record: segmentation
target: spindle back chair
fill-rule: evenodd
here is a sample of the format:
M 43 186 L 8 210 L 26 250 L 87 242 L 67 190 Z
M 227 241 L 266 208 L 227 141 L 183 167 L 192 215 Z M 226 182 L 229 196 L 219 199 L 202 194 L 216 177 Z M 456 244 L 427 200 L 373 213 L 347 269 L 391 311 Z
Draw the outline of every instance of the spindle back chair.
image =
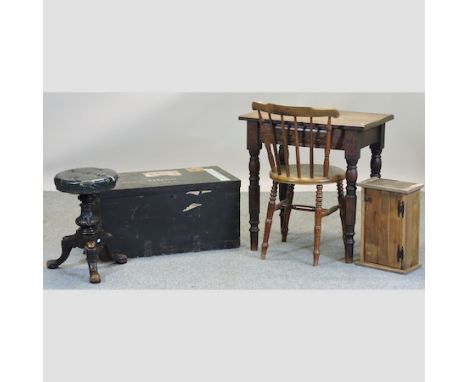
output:
M 318 265 L 320 253 L 320 244 L 321 222 L 322 217 L 327 216 L 339 209 L 343 228 L 344 222 L 344 195 L 342 181 L 345 177 L 345 170 L 330 165 L 330 155 L 332 140 L 332 129 L 331 118 L 338 118 L 339 112 L 335 109 L 320 109 L 309 107 L 288 106 L 268 103 L 252 102 L 252 109 L 258 111 L 261 136 L 265 145 L 271 170 L 270 177 L 273 181 L 267 212 L 261 258 L 265 259 L 268 247 L 268 243 L 274 210 L 284 209 L 284 215 L 282 227 L 282 241 L 286 241 L 290 214 L 292 209 L 315 212 L 313 266 Z M 316 184 L 316 206 L 298 205 L 292 204 L 295 184 Z M 339 205 L 326 209 L 322 209 L 323 187 L 324 183 L 337 183 Z M 299 134 L 303 134 L 310 137 L 302 140 L 308 142 L 308 161 L 301 160 L 300 143 Z M 285 199 L 276 204 L 277 187 L 279 183 L 288 185 Z M 314 150 L 323 147 L 324 151 L 323 165 L 314 163 Z M 314 117 L 327 117 L 327 122 L 325 126 L 314 123 Z M 294 147 L 295 161 L 289 154 L 289 146 Z M 280 155 L 280 146 L 283 150 L 284 156 Z

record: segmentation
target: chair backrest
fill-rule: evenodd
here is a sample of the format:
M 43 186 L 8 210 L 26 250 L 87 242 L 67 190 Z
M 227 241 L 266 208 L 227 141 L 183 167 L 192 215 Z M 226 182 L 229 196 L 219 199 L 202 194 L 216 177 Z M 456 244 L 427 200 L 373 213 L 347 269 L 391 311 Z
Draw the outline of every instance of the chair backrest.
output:
M 314 177 L 314 149 L 315 143 L 319 135 L 324 135 L 324 147 L 325 153 L 323 165 L 323 176 L 328 178 L 329 168 L 329 158 L 331 147 L 332 132 L 331 117 L 337 118 L 339 114 L 338 110 L 334 109 L 319 109 L 308 107 L 287 106 L 267 103 L 252 102 L 252 109 L 258 111 L 260 127 L 272 171 L 278 174 L 282 174 L 283 168 L 288 178 L 290 175 L 290 162 L 288 145 L 295 146 L 295 153 L 298 177 Z M 301 174 L 300 144 L 299 135 L 299 125 L 303 126 L 303 134 L 309 134 L 309 174 Z M 314 125 L 313 117 L 328 117 L 325 128 Z M 284 165 L 282 170 L 279 155 L 279 146 L 284 146 Z M 289 134 L 289 128 L 286 128 L 286 124 L 294 126 L 292 143 L 290 143 Z M 275 131 L 279 120 L 281 131 L 281 136 L 278 142 Z M 273 115 L 280 116 L 274 119 Z M 302 121 L 297 121 L 299 117 Z

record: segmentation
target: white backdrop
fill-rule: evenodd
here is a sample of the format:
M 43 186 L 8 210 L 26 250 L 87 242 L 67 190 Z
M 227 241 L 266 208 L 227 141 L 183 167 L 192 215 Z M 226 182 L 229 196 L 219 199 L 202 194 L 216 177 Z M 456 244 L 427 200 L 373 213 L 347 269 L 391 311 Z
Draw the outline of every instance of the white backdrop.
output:
M 32 92 L 20 86 L 44 63 L 44 92 L 223 91 L 424 92 L 424 74 L 431 71 L 432 113 L 438 109 L 443 100 L 434 99 L 434 94 L 452 94 L 454 89 L 442 88 L 456 81 L 453 70 L 434 79 L 434 68 L 443 67 L 440 53 L 448 49 L 439 33 L 461 23 L 464 13 L 428 2 L 427 9 L 433 13 L 428 29 L 433 45 L 425 49 L 424 30 L 425 1 L 373 0 L 288 1 L 244 0 L 223 3 L 214 0 L 162 2 L 146 0 L 48 0 L 44 2 L 44 23 L 33 33 L 23 27 L 11 30 L 12 42 L 19 36 L 27 35 L 11 50 L 21 74 L 14 77 L 13 94 L 22 101 L 5 127 L 19 122 L 31 131 L 37 123 L 24 117 L 32 114 L 23 102 Z M 424 292 L 394 291 L 285 291 L 218 293 L 207 291 L 181 294 L 170 291 L 128 291 L 101 293 L 44 291 L 44 374 L 49 381 L 77 381 L 93 377 L 123 381 L 136 376 L 140 380 L 230 380 L 257 379 L 306 381 L 314 377 L 319 380 L 392 381 L 404 375 L 411 381 L 423 381 Z M 202 154 L 187 147 L 176 152 L 172 144 L 181 131 L 189 135 L 194 126 L 182 128 L 171 121 L 171 133 L 159 134 L 163 112 L 155 107 L 166 97 L 143 94 L 130 103 L 128 95 L 44 95 L 44 187 L 52 190 L 52 177 L 58 170 L 79 165 L 109 165 L 117 170 L 178 167 L 178 162 L 216 162 L 242 178 L 246 186 L 247 160 L 244 125 L 237 121 L 237 114 L 248 111 L 252 95 L 197 95 L 212 102 L 210 109 L 218 105 L 234 110 L 216 127 L 230 141 L 232 149 L 213 144 L 211 153 Z M 303 94 L 271 95 L 271 100 L 333 105 L 339 108 L 395 113 L 396 120 L 387 124 L 387 144 L 383 154 L 383 175 L 411 179 L 423 176 L 424 127 L 422 94 Z M 438 311 L 448 311 L 446 295 L 460 289 L 461 274 L 454 278 L 454 268 L 438 265 L 427 268 L 437 275 L 431 283 L 431 321 L 432 345 L 431 372 L 438 364 L 437 376 L 456 375 L 460 368 L 453 368 L 454 355 L 443 357 L 433 349 L 450 349 L 459 331 L 445 335 L 448 329 Z M 100 347 L 90 348 L 83 322 L 89 322 L 89 312 L 95 312 L 108 324 L 99 326 Z M 440 252 L 456 253 L 456 249 L 433 241 L 442 227 L 431 224 L 427 238 L 427 259 Z M 24 261 L 27 283 L 16 283 L 14 288 L 27 298 L 31 293 L 30 282 L 38 272 L 36 262 Z M 31 64 L 30 43 L 44 32 L 44 55 Z M 76 367 L 76 358 L 85 351 L 97 361 L 90 369 Z M 291 59 L 265 60 L 258 57 L 284 48 Z M 359 166 L 360 179 L 368 176 L 368 154 L 363 153 Z M 124 349 L 125 361 L 115 368 L 115 349 Z M 289 21 L 281 27 L 265 26 L 261 19 Z M 355 354 L 364 354 L 373 360 L 365 368 L 356 359 Z M 168 94 L 173 103 L 195 98 L 188 95 Z M 401 354 L 401 367 L 388 368 L 388 360 Z M 35 219 L 40 218 L 41 200 L 32 202 Z M 30 227 L 31 236 L 39 243 L 43 232 Z M 32 14 L 30 8 L 21 15 L 29 28 Z M 15 362 L 10 370 L 21 376 L 22 362 Z M 369 324 L 378 322 L 383 331 L 369 331 Z M 84 139 L 91 129 L 98 130 L 92 141 Z M 451 62 L 454 68 L 463 68 L 463 59 Z M 205 147 L 208 139 L 197 138 L 195 144 Z M 189 107 L 182 107 L 176 113 L 188 115 Z M 32 159 L 26 158 L 24 168 L 29 172 Z M 144 109 L 141 99 L 154 97 Z M 222 297 L 228 309 L 219 306 L 217 297 Z M 429 55 L 427 72 L 424 67 L 424 53 Z M 196 311 L 195 319 L 179 321 Z M 339 161 L 342 153 L 333 153 L 334 162 Z M 17 304 L 25 317 L 31 312 Z M 441 292 L 440 285 L 456 285 Z M 199 125 L 199 137 L 208 136 Z M 107 148 L 98 157 L 96 147 Z M 457 364 L 462 364 L 462 352 L 458 352 Z M 454 321 L 463 322 L 463 314 L 459 314 Z M 35 144 L 26 146 L 33 153 Z M 263 171 L 268 166 L 262 157 Z M 436 131 L 432 115 L 432 132 Z M 107 318 L 124 317 L 122 321 Z M 62 328 L 56 322 L 69 324 Z
M 246 191 L 248 186 L 248 163 L 249 155 L 246 149 L 246 133 L 245 122 L 237 120 L 239 115 L 250 111 L 251 101 L 256 100 L 296 105 L 331 106 L 343 110 L 363 111 L 395 114 L 395 120 L 387 123 L 385 147 L 382 154 L 383 162 L 382 175 L 388 178 L 424 182 L 424 93 L 44 93 L 44 190 L 54 190 L 53 178 L 56 173 L 67 168 L 91 166 L 112 168 L 119 172 L 213 165 L 219 165 L 242 180 L 242 190 Z M 359 181 L 369 176 L 370 149 L 364 148 L 358 166 Z M 261 151 L 261 186 L 264 191 L 269 190 L 268 165 L 265 150 Z M 331 160 L 333 164 L 346 168 L 343 151 L 332 151 Z

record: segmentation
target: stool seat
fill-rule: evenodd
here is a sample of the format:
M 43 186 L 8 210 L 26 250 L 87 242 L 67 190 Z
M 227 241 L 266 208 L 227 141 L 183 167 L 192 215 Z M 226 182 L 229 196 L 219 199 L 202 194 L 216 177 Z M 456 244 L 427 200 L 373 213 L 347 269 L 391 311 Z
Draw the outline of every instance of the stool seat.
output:
M 74 194 L 94 194 L 113 189 L 118 179 L 118 175 L 113 169 L 97 168 L 87 167 L 89 168 L 79 168 L 66 170 L 59 173 L 55 176 L 54 181 L 56 187 L 58 191 Z

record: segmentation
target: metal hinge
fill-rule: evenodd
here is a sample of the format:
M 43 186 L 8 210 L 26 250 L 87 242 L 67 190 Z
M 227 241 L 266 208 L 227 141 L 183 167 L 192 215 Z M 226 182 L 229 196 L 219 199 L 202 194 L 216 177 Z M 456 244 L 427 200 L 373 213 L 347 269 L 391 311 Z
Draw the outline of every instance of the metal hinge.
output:
M 399 200 L 401 201 L 398 201 L 398 217 L 402 217 L 402 218 L 404 217 L 405 205 L 404 201 L 403 200 Z
M 397 262 L 403 263 L 401 262 L 403 262 L 404 254 L 404 250 L 402 246 L 398 245 L 397 250 Z

